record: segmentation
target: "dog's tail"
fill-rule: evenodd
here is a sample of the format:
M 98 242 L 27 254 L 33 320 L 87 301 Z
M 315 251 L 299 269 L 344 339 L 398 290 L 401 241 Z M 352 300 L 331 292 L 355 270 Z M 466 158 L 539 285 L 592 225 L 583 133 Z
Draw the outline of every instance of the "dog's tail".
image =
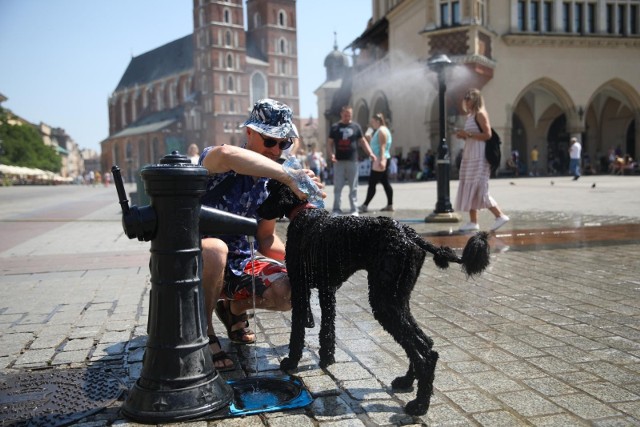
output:
M 434 255 L 434 262 L 439 268 L 444 269 L 448 268 L 450 262 L 454 262 L 462 265 L 463 270 L 469 277 L 479 274 L 484 271 L 490 262 L 490 248 L 488 242 L 489 233 L 483 232 L 478 232 L 467 241 L 461 258 L 450 247 L 444 246 L 437 247 L 419 236 L 415 233 L 414 242 L 420 247 Z

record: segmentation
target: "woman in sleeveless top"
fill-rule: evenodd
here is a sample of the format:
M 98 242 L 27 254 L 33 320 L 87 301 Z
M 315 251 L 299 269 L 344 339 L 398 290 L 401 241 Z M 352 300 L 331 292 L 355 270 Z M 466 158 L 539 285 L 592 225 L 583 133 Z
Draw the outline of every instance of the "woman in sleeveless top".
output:
M 378 183 L 382 183 L 387 199 L 387 205 L 380 211 L 394 211 L 393 204 L 393 190 L 389 181 L 390 151 L 390 147 L 392 143 L 392 136 L 390 131 L 387 127 L 384 117 L 382 113 L 377 113 L 371 118 L 370 123 L 374 131 L 372 137 L 368 141 L 373 152 L 377 158 L 372 164 L 368 185 L 367 195 L 363 205 L 358 208 L 361 213 L 368 211 L 368 206 L 376 192 L 376 187 Z
M 509 221 L 509 217 L 500 210 L 497 203 L 489 193 L 490 166 L 485 157 L 485 141 L 491 137 L 491 128 L 488 115 L 484 107 L 483 97 L 478 89 L 471 89 L 464 95 L 463 110 L 468 113 L 464 128 L 456 132 L 456 136 L 465 140 L 459 178 L 459 185 L 455 205 L 455 209 L 461 212 L 469 212 L 470 222 L 460 227 L 459 231 L 475 231 L 480 229 L 478 222 L 478 211 L 485 208 L 490 210 L 496 218 L 490 230 L 495 231 Z

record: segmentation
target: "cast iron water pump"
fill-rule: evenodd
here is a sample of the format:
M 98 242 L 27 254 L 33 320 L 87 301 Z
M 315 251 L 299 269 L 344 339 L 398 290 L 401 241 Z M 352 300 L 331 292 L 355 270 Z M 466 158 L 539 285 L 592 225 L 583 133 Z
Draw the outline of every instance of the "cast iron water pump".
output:
M 147 331 L 148 336 L 141 375 L 130 391 L 123 408 L 124 415 L 136 421 L 155 423 L 194 418 L 212 413 L 228 405 L 233 400 L 233 390 L 215 369 L 208 346 L 207 328 L 201 279 L 202 263 L 200 240 L 202 234 L 214 235 L 229 234 L 255 235 L 257 224 L 255 220 L 202 206 L 199 200 L 206 190 L 207 170 L 191 164 L 186 156 L 175 152 L 162 158 L 159 164 L 145 166 L 141 171 L 145 189 L 150 198 L 150 206 L 129 206 L 119 168 L 113 165 L 112 170 L 123 214 L 123 229 L 128 237 L 151 242 L 150 253 L 151 290 Z

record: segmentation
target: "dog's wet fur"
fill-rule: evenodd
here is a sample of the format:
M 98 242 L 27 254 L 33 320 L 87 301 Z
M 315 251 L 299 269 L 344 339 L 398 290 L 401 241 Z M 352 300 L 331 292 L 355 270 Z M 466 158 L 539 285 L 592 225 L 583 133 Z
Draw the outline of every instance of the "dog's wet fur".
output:
M 320 348 L 320 366 L 324 368 L 335 362 L 335 318 L 336 292 L 347 279 L 358 270 L 368 271 L 369 301 L 374 317 L 405 351 L 410 362 L 408 370 L 404 376 L 397 377 L 392 383 L 393 390 L 409 390 L 416 378 L 418 386 L 416 399 L 407 403 L 405 410 L 409 415 L 425 415 L 429 407 L 438 353 L 432 349 L 433 341 L 421 329 L 410 312 L 410 297 L 427 253 L 434 254 L 434 261 L 439 268 L 446 269 L 450 262 L 459 263 L 468 277 L 480 274 L 489 264 L 488 234 L 481 231 L 470 238 L 460 258 L 450 247 L 437 247 L 421 238 L 415 230 L 388 217 L 331 216 L 325 209 L 317 209 L 296 197 L 289 187 L 272 179 L 268 184 L 269 195 L 257 212 L 264 219 L 290 217 L 286 240 L 286 264 L 291 285 L 292 323 L 288 357 L 281 361 L 280 368 L 284 371 L 295 369 L 301 358 L 304 344 L 305 328 L 310 310 L 310 290 L 317 287 L 321 309 Z

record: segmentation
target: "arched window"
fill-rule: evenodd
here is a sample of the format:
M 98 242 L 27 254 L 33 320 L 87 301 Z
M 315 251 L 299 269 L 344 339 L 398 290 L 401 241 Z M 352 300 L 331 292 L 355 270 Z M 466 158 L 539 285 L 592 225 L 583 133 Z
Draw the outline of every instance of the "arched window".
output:
M 287 43 L 286 39 L 282 38 L 281 38 L 278 43 L 278 52 L 282 54 L 286 54 L 287 52 Z
M 282 27 L 286 27 L 287 25 L 287 16 L 285 12 L 286 11 L 280 10 L 278 13 L 278 25 Z
M 117 163 L 122 163 L 120 157 L 120 148 L 118 144 L 116 142 L 113 146 L 113 155 L 114 163 L 119 164 Z
M 152 151 L 151 153 L 152 161 L 153 163 L 156 159 L 160 159 L 164 154 L 164 150 L 159 139 L 158 138 L 154 138 L 152 142 Z
M 232 43 L 231 38 L 232 38 L 231 33 L 230 31 L 226 31 L 225 36 L 225 45 L 227 46 L 231 46 Z
M 172 82 L 169 87 L 169 108 L 173 108 L 177 103 L 177 84 L 176 82 Z
M 261 18 L 259 13 L 257 11 L 253 16 L 253 20 L 254 28 L 259 28 L 261 25 Z
M 138 157 L 136 160 L 136 166 L 143 164 L 149 163 L 148 159 L 147 159 L 145 154 L 146 152 L 145 147 L 145 143 L 144 139 L 139 139 L 137 143 L 137 149 Z
M 265 75 L 259 72 L 255 72 L 251 77 L 251 105 L 255 104 L 259 100 L 267 97 L 267 81 Z
M 183 83 L 183 101 L 185 101 L 190 94 L 190 92 L 191 78 L 187 78 Z
M 231 92 L 235 91 L 234 90 L 234 81 L 233 76 L 228 76 L 227 81 L 227 90 Z
M 232 16 L 230 10 L 225 8 L 223 14 L 224 18 L 223 18 L 225 23 L 230 24 L 232 24 Z
M 200 88 L 202 92 L 206 93 L 208 88 L 207 85 L 207 79 L 206 75 L 202 75 L 200 81 Z
M 229 102 L 229 111 L 231 112 L 235 112 L 235 102 L 232 98 Z
M 230 54 L 228 54 L 227 57 L 227 68 L 233 69 L 233 56 Z

